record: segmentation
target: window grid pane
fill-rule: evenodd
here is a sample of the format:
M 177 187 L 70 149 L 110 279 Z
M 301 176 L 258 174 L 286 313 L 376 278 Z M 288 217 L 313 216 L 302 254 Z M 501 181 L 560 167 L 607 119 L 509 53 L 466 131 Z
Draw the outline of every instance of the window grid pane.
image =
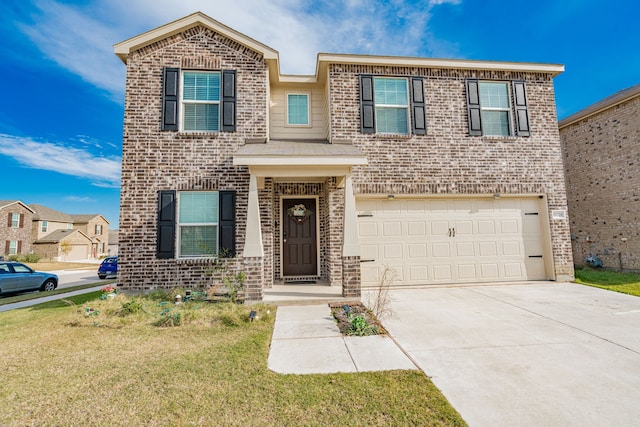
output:
M 219 104 L 192 104 L 184 103 L 184 120 L 183 129 L 189 131 L 215 131 L 219 130 Z
M 508 111 L 500 111 L 482 110 L 481 116 L 483 132 L 487 135 L 500 136 L 510 136 L 509 115 Z
M 17 253 L 18 242 L 16 241 L 10 241 L 9 248 L 9 255 L 16 255 Z
M 376 130 L 381 133 L 405 134 L 408 133 L 407 113 L 407 109 L 401 108 L 377 107 L 376 110 Z
M 218 192 L 181 192 L 180 195 L 179 221 L 181 224 L 194 223 L 207 223 L 218 222 Z
M 408 96 L 407 81 L 406 79 L 392 78 L 374 78 L 374 94 L 376 105 L 408 106 Z
M 20 214 L 18 213 L 12 213 L 11 226 L 13 228 L 18 228 L 19 226 L 19 222 Z
M 308 95 L 304 94 L 288 94 L 287 107 L 288 114 L 287 123 L 294 125 L 309 125 L 309 105 Z
M 505 83 L 481 82 L 479 87 L 480 91 L 480 101 L 482 108 L 486 108 L 509 109 L 509 97 L 507 84 Z
M 214 225 L 210 226 L 181 226 L 180 237 L 180 255 L 184 257 L 193 256 L 217 256 L 217 226 Z
M 183 87 L 183 99 L 186 100 L 211 101 L 220 101 L 220 73 L 204 72 L 184 72 Z

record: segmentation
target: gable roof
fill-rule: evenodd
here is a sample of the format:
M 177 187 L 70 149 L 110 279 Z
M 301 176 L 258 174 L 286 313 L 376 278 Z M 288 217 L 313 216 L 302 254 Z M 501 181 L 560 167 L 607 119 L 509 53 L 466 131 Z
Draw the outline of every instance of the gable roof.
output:
M 76 229 L 59 229 L 61 230 L 56 230 L 37 240 L 33 243 L 57 243 L 67 238 L 75 233 L 79 233 L 83 236 L 89 241 L 92 241 L 87 235 Z
M 617 92 L 567 117 L 559 122 L 559 128 L 562 128 L 603 111 L 630 100 L 640 95 L 640 84 L 631 87 Z
M 69 216 L 73 219 L 73 223 L 76 224 L 85 224 L 97 217 L 101 217 L 105 222 L 109 223 L 108 221 L 103 215 L 99 214 L 70 214 Z
M 33 213 L 34 211 L 32 208 L 19 200 L 0 200 L 0 209 L 11 206 L 11 205 L 15 204 L 19 204 L 21 205 Z
M 270 81 L 275 84 L 282 83 L 308 83 L 313 84 L 326 80 L 328 63 L 394 66 L 415 66 L 435 68 L 448 68 L 482 70 L 501 70 L 521 72 L 547 73 L 554 77 L 564 71 L 564 66 L 557 64 L 523 63 L 510 62 L 428 58 L 321 53 L 317 55 L 316 71 L 315 75 L 280 75 L 279 58 L 279 52 L 221 23 L 201 12 L 196 12 L 185 17 L 143 33 L 114 45 L 114 52 L 125 64 L 130 53 L 156 42 L 194 27 L 201 25 L 227 37 L 263 55 L 269 69 Z
M 114 51 L 119 58 L 125 63 L 129 54 L 134 51 L 191 28 L 201 25 L 211 29 L 253 50 L 262 54 L 266 60 L 278 60 L 278 52 L 271 48 L 217 21 L 201 12 L 197 12 L 156 28 L 121 42 L 114 45 Z
M 36 204 L 31 205 L 34 211 L 34 215 L 33 219 L 37 221 L 42 220 L 60 222 L 73 223 L 73 219 L 71 215 L 52 209 L 42 205 Z

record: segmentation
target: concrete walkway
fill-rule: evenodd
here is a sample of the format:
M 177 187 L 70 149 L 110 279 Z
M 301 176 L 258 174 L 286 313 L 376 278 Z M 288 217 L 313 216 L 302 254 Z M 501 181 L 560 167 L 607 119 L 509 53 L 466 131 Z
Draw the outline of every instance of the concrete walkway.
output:
M 285 374 L 313 374 L 343 372 L 354 372 L 405 369 L 417 369 L 411 360 L 402 352 L 389 336 L 347 337 L 342 336 L 327 304 L 296 306 L 278 306 L 268 362 L 269 370 Z
M 576 284 L 540 282 L 531 284 L 439 288 L 390 291 L 394 316 L 384 321 L 385 328 L 428 376 L 471 426 L 640 426 L 640 298 Z

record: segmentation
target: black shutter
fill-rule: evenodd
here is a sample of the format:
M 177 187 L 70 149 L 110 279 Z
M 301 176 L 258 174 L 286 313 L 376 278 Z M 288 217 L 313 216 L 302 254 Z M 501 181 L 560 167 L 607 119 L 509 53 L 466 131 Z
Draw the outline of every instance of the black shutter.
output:
M 8 214 L 8 218 L 7 227 L 11 228 L 12 226 L 12 214 L 10 211 Z
M 519 136 L 530 136 L 530 131 L 529 122 L 527 101 L 525 83 L 524 81 L 512 81 L 513 90 L 513 94 L 515 106 L 516 124 L 516 134 Z
M 5 255 L 9 255 L 10 251 L 10 241 L 6 241 L 5 246 Z
M 236 132 L 236 70 L 222 70 L 222 107 L 221 115 L 222 125 L 221 130 L 227 132 Z
M 24 228 L 24 214 L 20 213 L 22 214 L 19 214 L 19 228 Z
M 179 84 L 180 68 L 164 68 L 163 85 L 163 100 L 162 123 L 162 130 L 178 131 L 178 116 L 179 94 Z
M 236 254 L 235 245 L 236 247 L 235 233 L 236 211 L 236 191 L 219 191 L 219 241 L 220 257 L 234 257 Z
M 17 242 L 17 254 L 21 254 L 22 252 L 22 241 L 20 240 L 18 241 Z
M 158 211 L 157 246 L 157 258 L 173 258 L 175 250 L 175 232 L 176 194 L 175 190 L 163 190 L 159 192 Z
M 369 75 L 360 75 L 360 98 L 361 112 L 361 133 L 375 133 L 375 111 L 374 113 L 375 106 L 374 99 L 373 76 Z
M 417 135 L 426 135 L 426 113 L 425 109 L 424 86 L 423 78 L 419 77 L 411 77 L 410 81 L 411 87 L 411 99 L 412 125 L 413 133 Z
M 469 135 L 474 136 L 482 136 L 481 115 L 479 89 L 479 81 L 476 79 L 466 79 L 467 104 L 469 127 Z

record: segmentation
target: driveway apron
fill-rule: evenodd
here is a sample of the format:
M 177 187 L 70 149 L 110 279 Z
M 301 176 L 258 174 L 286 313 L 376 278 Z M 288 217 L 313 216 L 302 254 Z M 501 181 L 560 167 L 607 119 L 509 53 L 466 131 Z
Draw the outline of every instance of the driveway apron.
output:
M 400 346 L 432 380 L 471 426 L 640 426 L 640 298 L 570 283 L 537 282 L 524 284 L 396 290 L 390 291 L 392 316 L 384 320 L 385 326 Z

